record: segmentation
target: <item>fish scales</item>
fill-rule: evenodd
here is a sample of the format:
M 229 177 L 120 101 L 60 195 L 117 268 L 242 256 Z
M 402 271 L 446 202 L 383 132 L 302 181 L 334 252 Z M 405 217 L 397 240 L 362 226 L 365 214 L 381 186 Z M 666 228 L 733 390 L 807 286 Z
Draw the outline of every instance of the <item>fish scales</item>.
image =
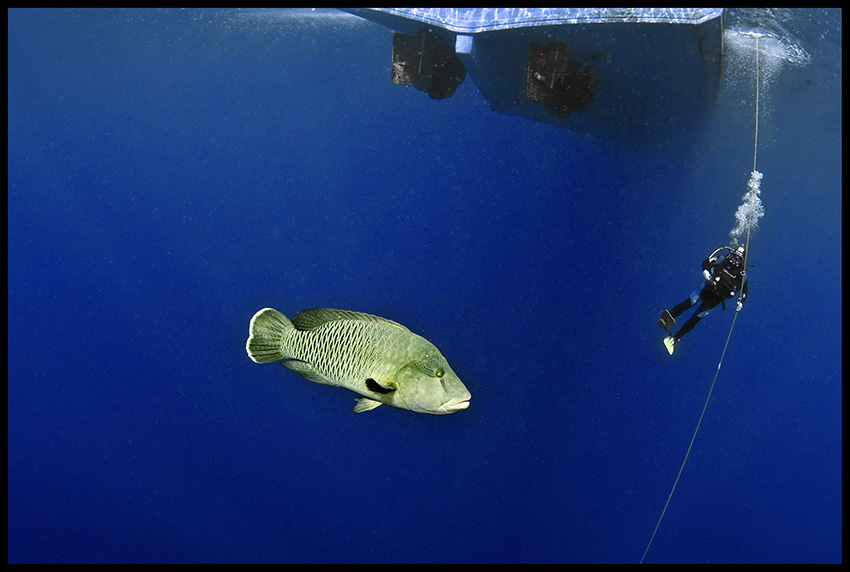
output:
M 375 374 L 374 370 L 377 355 L 378 335 L 373 331 L 376 324 L 338 320 L 326 324 L 314 330 L 306 331 L 293 330 L 290 334 L 290 343 L 294 350 L 292 354 L 293 358 L 311 363 L 328 379 L 347 385 L 346 381 L 350 379 L 365 379 Z

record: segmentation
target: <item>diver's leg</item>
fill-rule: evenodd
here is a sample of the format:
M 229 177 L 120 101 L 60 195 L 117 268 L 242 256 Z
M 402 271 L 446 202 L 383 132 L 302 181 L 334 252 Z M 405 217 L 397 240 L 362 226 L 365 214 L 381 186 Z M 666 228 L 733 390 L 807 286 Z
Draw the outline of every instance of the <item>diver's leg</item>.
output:
M 675 306 L 670 312 L 670 313 L 674 318 L 678 316 L 683 312 L 697 303 L 701 298 L 701 290 L 694 290 L 690 296 L 682 302 Z
M 700 313 L 696 312 L 685 322 L 677 333 L 672 336 L 674 341 L 678 341 L 687 333 L 696 326 L 697 323 L 701 320 Z
M 697 323 L 703 318 L 715 307 L 719 304 L 721 300 L 711 296 L 705 299 L 694 314 L 686 321 L 678 332 L 672 336 L 676 342 L 683 337 L 683 336 L 696 326 Z

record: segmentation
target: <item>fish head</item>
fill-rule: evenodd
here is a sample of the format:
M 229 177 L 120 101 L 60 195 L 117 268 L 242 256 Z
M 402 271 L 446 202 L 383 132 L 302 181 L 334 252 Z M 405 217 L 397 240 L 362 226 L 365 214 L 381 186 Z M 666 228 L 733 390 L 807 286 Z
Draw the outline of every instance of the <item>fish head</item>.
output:
M 397 387 L 394 398 L 394 405 L 419 413 L 436 414 L 447 414 L 466 409 L 469 405 L 471 394 L 450 367 L 446 360 L 435 347 L 407 363 L 395 374 Z

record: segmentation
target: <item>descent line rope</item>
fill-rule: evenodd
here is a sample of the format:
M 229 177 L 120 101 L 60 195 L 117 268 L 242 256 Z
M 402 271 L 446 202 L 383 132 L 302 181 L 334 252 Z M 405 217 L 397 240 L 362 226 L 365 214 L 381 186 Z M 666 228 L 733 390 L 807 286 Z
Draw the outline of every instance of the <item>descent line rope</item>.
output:
M 736 307 L 732 323 L 706 399 L 684 458 L 660 516 L 657 522 L 650 539 L 640 560 L 643 563 L 663 519 L 679 481 L 692 449 L 706 411 L 722 365 L 739 311 Z M 756 106 L 753 172 L 756 173 L 756 165 L 758 138 L 759 94 L 759 60 L 758 35 L 756 35 Z M 743 270 L 746 274 L 746 262 L 749 251 L 749 243 L 752 224 L 754 218 L 751 214 L 748 222 L 746 243 L 744 255 Z M 751 199 L 751 210 L 754 205 L 755 195 Z

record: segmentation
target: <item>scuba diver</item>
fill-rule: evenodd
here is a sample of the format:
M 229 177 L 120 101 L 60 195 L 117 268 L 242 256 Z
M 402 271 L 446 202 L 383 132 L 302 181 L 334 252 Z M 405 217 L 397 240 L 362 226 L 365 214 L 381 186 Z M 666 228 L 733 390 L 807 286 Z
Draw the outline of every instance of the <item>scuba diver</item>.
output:
M 734 249 L 729 246 L 721 246 L 702 262 L 702 273 L 706 283 L 701 290 L 694 290 L 689 297 L 669 311 L 665 309 L 658 321 L 658 326 L 667 330 L 669 335 L 663 339 L 667 352 L 672 356 L 676 343 L 717 305 L 722 303 L 725 311 L 725 299 L 734 297 L 740 291 L 735 311 L 740 311 L 748 293 L 748 281 L 746 277 L 744 245 Z M 676 334 L 670 334 L 669 328 L 676 323 L 675 317 L 702 301 L 698 309 L 682 326 Z M 729 252 L 719 263 L 720 251 L 728 248 Z

